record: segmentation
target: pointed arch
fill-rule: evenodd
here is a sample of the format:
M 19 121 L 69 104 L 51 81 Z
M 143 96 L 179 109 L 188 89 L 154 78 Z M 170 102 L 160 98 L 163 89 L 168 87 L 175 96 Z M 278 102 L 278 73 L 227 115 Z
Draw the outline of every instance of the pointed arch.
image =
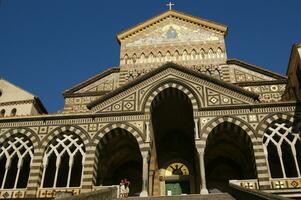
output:
M 146 56 L 145 56 L 144 52 L 142 52 L 139 58 L 139 61 L 137 62 L 141 63 L 145 63 Z
M 124 64 L 128 64 L 129 58 L 128 54 L 125 54 L 124 59 L 123 57 L 123 62 Z
M 214 53 L 212 48 L 211 47 L 208 51 L 208 57 L 209 59 L 214 58 L 214 54 L 213 56 Z
M 188 52 L 185 48 L 182 55 L 182 60 L 185 60 L 183 61 L 187 60 L 188 56 Z
M 223 58 L 224 57 L 222 49 L 219 47 L 218 47 L 216 52 L 217 58 Z
M 148 57 L 148 62 L 154 62 L 155 57 L 153 53 L 154 52 L 150 52 L 149 56 Z
M 197 59 L 197 53 L 195 49 L 192 49 L 191 54 L 191 59 L 193 60 Z
M 200 59 L 205 59 L 205 50 L 202 48 L 200 51 Z

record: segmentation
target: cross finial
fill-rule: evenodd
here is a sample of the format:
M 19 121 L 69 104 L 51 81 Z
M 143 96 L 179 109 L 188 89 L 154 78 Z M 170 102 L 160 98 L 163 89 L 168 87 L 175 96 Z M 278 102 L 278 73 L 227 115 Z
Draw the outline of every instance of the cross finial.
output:
M 169 10 L 172 10 L 172 6 L 176 5 L 174 4 L 170 2 L 167 4 L 165 5 L 169 7 Z

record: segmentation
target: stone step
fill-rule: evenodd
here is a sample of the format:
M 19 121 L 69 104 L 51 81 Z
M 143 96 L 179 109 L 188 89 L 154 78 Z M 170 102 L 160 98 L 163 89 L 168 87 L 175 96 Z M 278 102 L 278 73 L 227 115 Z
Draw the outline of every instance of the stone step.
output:
M 230 194 L 226 193 L 216 193 L 214 194 L 203 195 L 197 194 L 186 195 L 172 196 L 161 196 L 153 197 L 155 196 L 147 197 L 130 197 L 127 199 L 132 200 L 236 200 Z

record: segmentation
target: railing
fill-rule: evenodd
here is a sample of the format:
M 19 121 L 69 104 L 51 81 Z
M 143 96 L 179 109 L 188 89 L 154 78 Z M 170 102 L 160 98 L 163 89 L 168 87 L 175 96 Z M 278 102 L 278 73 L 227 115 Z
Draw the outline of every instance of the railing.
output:
M 39 188 L 37 191 L 36 197 L 39 198 L 54 198 L 59 193 L 69 193 L 71 196 L 78 195 L 81 193 L 81 188 Z
M 237 199 L 250 200 L 288 200 L 288 198 L 283 197 L 276 195 L 264 192 L 257 190 L 250 189 L 236 185 L 236 184 L 229 183 L 230 190 L 229 192 L 233 197 Z
M 301 188 L 301 178 L 281 178 L 277 179 L 272 179 L 270 180 L 272 187 L 272 189 L 292 189 Z
M 258 182 L 258 180 L 256 179 L 250 179 L 246 180 L 229 180 L 229 183 L 240 186 L 241 187 L 249 189 L 259 189 Z
M 26 188 L 22 188 L 24 189 L 1 189 L 0 192 L 0 196 L 1 200 L 3 198 L 24 198 L 26 193 Z
M 93 191 L 105 191 L 109 189 L 113 189 L 112 188 L 116 189 L 116 197 L 119 198 L 120 196 L 120 189 L 119 185 L 112 185 L 110 186 L 93 186 Z
M 62 200 L 116 200 L 117 198 L 117 191 L 115 187 L 106 187 L 108 188 L 103 188 L 100 190 L 92 191 L 94 192 L 84 193 L 80 194 L 80 195 L 68 197 L 62 198 L 59 199 Z

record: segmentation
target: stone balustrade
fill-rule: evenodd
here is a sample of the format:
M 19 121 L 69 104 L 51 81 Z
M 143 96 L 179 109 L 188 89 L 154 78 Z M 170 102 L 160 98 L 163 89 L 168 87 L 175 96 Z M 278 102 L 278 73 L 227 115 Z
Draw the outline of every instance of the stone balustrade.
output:
M 26 193 L 26 188 L 22 189 L 1 189 L 0 192 L 0 197 L 1 199 L 8 198 L 24 198 Z
M 259 189 L 258 184 L 258 180 L 256 179 L 248 179 L 246 180 L 229 180 L 229 183 L 231 183 L 235 185 L 236 185 L 249 189 Z

